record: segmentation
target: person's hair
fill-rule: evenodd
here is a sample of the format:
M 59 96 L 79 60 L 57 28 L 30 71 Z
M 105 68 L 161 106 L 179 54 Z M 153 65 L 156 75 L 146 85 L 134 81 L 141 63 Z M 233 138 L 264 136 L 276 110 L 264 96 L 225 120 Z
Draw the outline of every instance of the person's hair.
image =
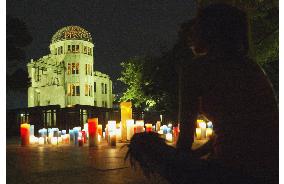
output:
M 248 29 L 247 16 L 245 12 L 235 7 L 230 6 L 226 4 L 213 4 L 209 6 L 199 10 L 197 18 L 195 19 L 195 23 L 193 27 L 193 33 L 192 37 L 198 42 L 203 44 L 209 52 L 221 52 L 227 54 L 238 54 L 247 55 L 249 47 L 248 40 Z

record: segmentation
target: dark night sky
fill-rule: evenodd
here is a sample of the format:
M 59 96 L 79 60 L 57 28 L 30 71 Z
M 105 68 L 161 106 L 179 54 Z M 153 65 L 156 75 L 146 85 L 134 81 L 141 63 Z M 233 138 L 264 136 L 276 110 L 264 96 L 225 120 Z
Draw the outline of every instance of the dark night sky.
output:
M 7 0 L 7 14 L 20 18 L 25 22 L 33 38 L 32 44 L 27 47 L 26 51 L 28 61 L 32 58 L 36 59 L 49 53 L 49 46 L 52 35 L 60 28 L 69 25 L 77 25 L 82 27 L 90 32 L 95 43 L 95 48 L 94 52 L 95 60 L 94 69 L 109 74 L 114 83 L 114 93 L 121 91 L 121 85 L 115 81 L 119 77 L 121 69 L 119 63 L 125 59 L 134 56 L 140 56 L 148 54 L 154 55 L 158 55 L 162 47 L 171 48 L 177 39 L 177 31 L 181 23 L 191 18 L 195 13 L 195 4 L 193 0 L 158 0 L 154 1 L 136 0 L 112 0 L 80 1 L 68 0 L 64 1 L 58 0 Z

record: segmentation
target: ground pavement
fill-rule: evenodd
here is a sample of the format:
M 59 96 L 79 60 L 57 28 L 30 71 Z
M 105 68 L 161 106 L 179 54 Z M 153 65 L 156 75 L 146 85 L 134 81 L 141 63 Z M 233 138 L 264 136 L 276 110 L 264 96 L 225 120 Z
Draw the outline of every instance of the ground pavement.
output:
M 42 184 L 59 184 L 70 183 L 74 184 L 78 183 L 109 184 L 107 183 L 119 184 L 166 183 L 168 182 L 157 176 L 154 176 L 150 179 L 145 177 L 139 168 L 135 169 L 131 168 L 129 162 L 124 162 L 124 157 L 127 150 L 126 148 L 122 148 L 124 144 L 120 143 L 119 142 L 115 148 L 108 146 L 105 141 L 98 147 L 89 147 L 85 144 L 84 147 L 79 147 L 68 145 L 53 146 L 51 145 L 32 145 L 24 147 L 20 145 L 20 141 L 19 138 L 7 138 L 6 153 L 6 178 L 7 184 L 31 184 L 35 183 Z

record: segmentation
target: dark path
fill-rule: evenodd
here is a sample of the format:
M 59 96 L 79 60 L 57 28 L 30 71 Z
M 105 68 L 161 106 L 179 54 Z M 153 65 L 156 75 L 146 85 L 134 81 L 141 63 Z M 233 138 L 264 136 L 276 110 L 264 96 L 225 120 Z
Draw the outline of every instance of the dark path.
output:
M 19 183 L 23 184 L 28 183 L 38 183 L 42 184 L 49 183 L 55 184 L 72 183 L 94 183 L 98 184 L 103 183 L 103 184 L 112 183 L 116 184 L 131 183 L 139 184 L 146 183 L 167 183 L 158 177 L 154 177 L 150 180 L 143 176 L 143 175 L 139 169 L 135 170 L 129 167 L 129 162 L 124 163 L 124 156 L 127 148 L 120 149 L 124 144 L 118 143 L 116 148 L 112 148 L 103 143 L 97 148 L 90 148 L 86 145 L 83 147 L 78 147 L 67 145 L 54 146 L 48 145 L 41 146 L 33 145 L 26 147 L 21 147 L 18 139 L 7 139 L 6 155 L 6 173 L 7 171 L 6 180 L 8 184 L 14 184 Z

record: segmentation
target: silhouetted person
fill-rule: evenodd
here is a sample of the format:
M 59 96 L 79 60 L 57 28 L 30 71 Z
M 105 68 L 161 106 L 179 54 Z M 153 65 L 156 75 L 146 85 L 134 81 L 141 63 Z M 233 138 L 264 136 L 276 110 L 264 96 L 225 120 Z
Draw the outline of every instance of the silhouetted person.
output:
M 195 61 L 183 66 L 181 85 L 181 111 L 180 134 L 176 149 L 168 146 L 155 135 L 151 134 L 140 134 L 133 137 L 129 146 L 129 153 L 131 157 L 138 161 L 146 173 L 150 165 L 152 169 L 168 179 L 171 183 L 228 183 L 278 183 L 278 149 L 279 145 L 278 124 L 278 108 L 271 84 L 262 69 L 253 61 L 249 59 L 248 54 L 247 18 L 245 13 L 236 8 L 221 4 L 216 4 L 200 10 L 193 26 L 192 48 L 197 57 Z M 212 121 L 214 125 L 215 137 L 214 142 L 210 142 L 196 151 L 191 151 L 197 115 L 202 114 Z M 208 161 L 198 159 L 201 154 L 210 153 Z
M 214 145 L 214 149 L 212 153 L 211 158 L 226 166 L 240 170 L 254 177 L 261 178 L 267 183 L 276 183 L 278 180 L 278 146 L 279 142 L 278 129 L 278 109 L 277 104 L 271 84 L 263 70 L 253 61 L 248 56 L 248 30 L 246 14 L 238 9 L 227 5 L 217 4 L 208 7 L 200 11 L 193 26 L 192 45 L 193 52 L 199 57 L 193 63 L 189 63 L 183 72 L 182 88 L 181 134 L 177 145 L 177 149 L 188 150 L 192 145 L 196 119 L 199 113 L 204 115 L 214 123 L 214 130 L 216 134 Z

